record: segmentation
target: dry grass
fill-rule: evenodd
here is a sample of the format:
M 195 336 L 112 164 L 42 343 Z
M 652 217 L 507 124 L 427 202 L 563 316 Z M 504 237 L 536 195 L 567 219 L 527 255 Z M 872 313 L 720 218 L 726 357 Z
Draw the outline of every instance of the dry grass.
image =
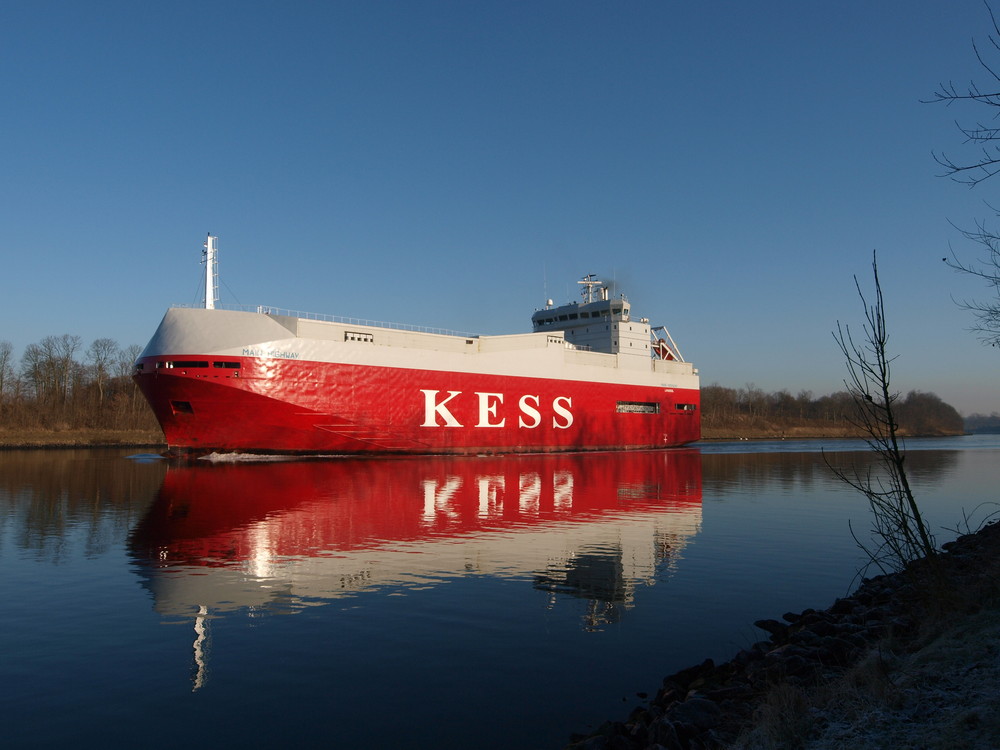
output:
M 1000 746 L 1000 601 L 997 574 L 1000 561 L 984 560 L 976 584 L 942 589 L 932 585 L 931 603 L 919 632 L 903 641 L 890 635 L 878 643 L 856 665 L 813 686 L 778 685 L 764 698 L 754 714 L 754 725 L 732 747 L 750 750 L 839 750 L 846 747 L 941 750 L 956 748 L 994 750 Z
M 817 706 L 815 734 L 798 747 L 823 750 L 848 746 L 907 748 L 996 748 L 1000 732 L 1000 611 L 990 609 L 945 628 L 927 644 L 910 654 L 896 654 L 882 663 L 885 667 L 884 677 L 870 671 L 863 681 L 851 683 L 858 675 L 847 676 L 826 688 L 831 693 L 824 704 Z M 837 685 L 844 685 L 843 693 L 838 696 Z
M 793 426 L 763 425 L 750 426 L 739 425 L 715 425 L 702 423 L 702 440 L 767 440 L 833 438 L 853 438 L 864 437 L 863 433 L 852 427 L 848 426 L 800 425 Z
M 114 430 L 80 429 L 47 430 L 39 429 L 22 429 L 10 430 L 0 429 L 0 448 L 84 447 L 111 446 L 165 446 L 164 434 L 159 430 Z

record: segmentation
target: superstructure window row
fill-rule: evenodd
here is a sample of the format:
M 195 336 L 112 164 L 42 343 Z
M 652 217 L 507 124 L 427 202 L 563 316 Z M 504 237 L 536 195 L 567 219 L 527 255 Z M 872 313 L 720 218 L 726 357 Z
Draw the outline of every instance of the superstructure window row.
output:
M 595 318 L 606 317 L 610 317 L 610 312 L 606 310 L 605 311 L 583 312 L 566 314 L 537 320 L 537 324 L 542 325 L 552 325 L 561 322 L 566 322 L 572 320 Z
M 344 341 L 355 341 L 373 343 L 374 341 L 374 335 L 370 333 L 346 331 Z

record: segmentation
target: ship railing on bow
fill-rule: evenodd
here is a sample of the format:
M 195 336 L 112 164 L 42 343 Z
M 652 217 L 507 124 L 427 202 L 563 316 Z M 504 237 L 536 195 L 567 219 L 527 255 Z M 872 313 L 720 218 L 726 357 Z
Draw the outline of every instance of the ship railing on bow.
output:
M 473 338 L 478 338 L 481 334 L 447 329 L 339 316 L 286 309 L 270 306 L 254 306 L 216 303 L 215 308 L 234 311 L 251 312 L 268 315 L 289 317 L 359 326 L 375 327 L 379 328 Z M 201 305 L 176 304 L 171 307 L 189 308 L 193 306 L 200 309 Z

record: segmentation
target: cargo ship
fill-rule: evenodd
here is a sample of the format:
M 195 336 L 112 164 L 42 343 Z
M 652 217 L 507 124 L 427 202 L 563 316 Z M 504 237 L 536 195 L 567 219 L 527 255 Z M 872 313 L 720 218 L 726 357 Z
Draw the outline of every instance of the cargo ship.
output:
M 170 454 L 249 453 L 298 454 L 479 454 L 668 448 L 688 444 L 701 438 L 698 370 L 684 360 L 668 329 L 632 315 L 630 302 L 591 274 L 580 280 L 581 300 L 557 306 L 550 300 L 531 316 L 532 332 L 507 335 L 475 335 L 267 308 L 231 309 L 218 305 L 217 238 L 209 235 L 204 245 L 205 305 L 197 308 L 171 307 L 135 363 L 134 379 L 148 401 L 164 433 Z

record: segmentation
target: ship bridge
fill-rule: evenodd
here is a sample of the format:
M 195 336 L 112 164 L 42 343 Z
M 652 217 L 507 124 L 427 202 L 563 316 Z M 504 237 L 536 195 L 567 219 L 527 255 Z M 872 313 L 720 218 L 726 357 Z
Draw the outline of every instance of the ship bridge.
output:
M 608 354 L 633 355 L 647 360 L 656 352 L 651 350 L 651 329 L 648 319 L 632 320 L 630 314 L 630 304 L 624 295 L 611 299 L 608 286 L 591 274 L 577 282 L 583 286 L 581 301 L 555 306 L 549 301 L 545 308 L 537 311 L 532 315 L 533 332 L 563 331 L 567 342 L 579 348 Z

